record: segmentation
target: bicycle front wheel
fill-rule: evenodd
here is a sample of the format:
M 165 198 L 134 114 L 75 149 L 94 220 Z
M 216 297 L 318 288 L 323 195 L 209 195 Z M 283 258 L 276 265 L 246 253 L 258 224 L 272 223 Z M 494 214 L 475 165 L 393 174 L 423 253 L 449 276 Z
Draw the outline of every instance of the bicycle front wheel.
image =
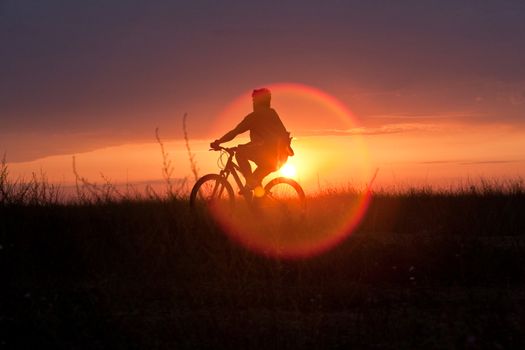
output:
M 209 209 L 213 207 L 231 209 L 234 203 L 234 194 L 233 189 L 229 182 L 223 177 L 217 174 L 209 174 L 200 178 L 193 187 L 190 196 L 190 208 L 198 208 Z
M 283 177 L 279 177 L 272 180 L 264 187 L 265 193 L 263 207 L 266 213 L 279 220 L 283 221 L 283 220 L 295 222 L 304 218 L 306 209 L 306 203 L 305 194 L 302 188 L 297 182 L 292 179 Z

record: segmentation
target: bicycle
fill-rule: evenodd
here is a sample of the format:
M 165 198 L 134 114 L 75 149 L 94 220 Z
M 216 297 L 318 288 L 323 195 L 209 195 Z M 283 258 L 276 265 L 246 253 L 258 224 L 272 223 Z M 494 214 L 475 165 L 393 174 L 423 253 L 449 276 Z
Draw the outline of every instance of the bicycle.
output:
M 304 216 L 306 208 L 305 194 L 301 186 L 295 180 L 284 177 L 276 177 L 269 181 L 264 187 L 264 193 L 259 196 L 255 196 L 252 190 L 247 190 L 243 184 L 239 175 L 240 169 L 233 159 L 238 147 L 227 148 L 220 146 L 216 149 L 209 149 L 216 151 L 221 151 L 218 161 L 218 165 L 221 170 L 218 174 L 207 174 L 198 179 L 192 189 L 190 196 L 190 206 L 193 208 L 203 207 L 208 208 L 215 205 L 228 208 L 233 209 L 235 202 L 235 196 L 233 188 L 228 179 L 231 174 L 239 189 L 239 193 L 243 196 L 251 209 L 273 216 L 278 216 L 290 219 L 299 218 Z M 223 155 L 229 155 L 225 163 L 223 160 Z

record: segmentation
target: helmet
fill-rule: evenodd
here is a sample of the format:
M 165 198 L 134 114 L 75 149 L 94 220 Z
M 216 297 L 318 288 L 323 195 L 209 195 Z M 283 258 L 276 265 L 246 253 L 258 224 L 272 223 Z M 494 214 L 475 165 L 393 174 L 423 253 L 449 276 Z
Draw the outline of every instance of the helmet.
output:
M 270 105 L 271 95 L 271 93 L 269 89 L 265 88 L 262 88 L 258 89 L 254 89 L 252 93 L 252 97 L 253 101 L 255 104 L 259 104 Z

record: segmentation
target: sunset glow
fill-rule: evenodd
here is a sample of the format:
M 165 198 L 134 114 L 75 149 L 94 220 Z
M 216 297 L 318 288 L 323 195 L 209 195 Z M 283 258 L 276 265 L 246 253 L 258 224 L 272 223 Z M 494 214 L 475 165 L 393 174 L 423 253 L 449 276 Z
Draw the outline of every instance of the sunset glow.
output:
M 523 47 L 523 22 L 515 9 L 487 11 L 465 3 L 435 5 L 437 12 L 404 3 L 380 7 L 365 2 L 318 5 L 283 3 L 279 11 L 269 5 L 258 10 L 266 15 L 253 17 L 252 5 L 228 8 L 219 2 L 154 5 L 118 6 L 119 17 L 96 9 L 89 2 L 65 7 L 49 4 L 37 8 L 20 2 L 9 2 L 3 12 L 5 55 L 0 55 L 3 88 L 0 97 L 0 156 L 5 152 L 10 176 L 23 182 L 38 174 L 72 192 L 79 176 L 96 184 L 112 183 L 123 191 L 143 191 L 149 186 L 162 195 L 176 182 L 179 194 L 187 196 L 197 177 L 220 171 L 219 153 L 208 150 L 210 143 L 236 126 L 252 109 L 251 90 L 263 87 L 271 89 L 272 103 L 293 139 L 291 145 L 295 153 L 283 168 L 263 179 L 263 185 L 280 175 L 297 181 L 309 196 L 316 197 L 339 191 L 362 194 L 351 203 L 345 203 L 332 228 L 318 229 L 309 242 L 296 242 L 277 254 L 305 255 L 323 250 L 348 236 L 359 222 L 374 191 L 407 189 L 413 187 L 452 188 L 493 178 L 501 181 L 525 177 L 525 148 L 523 52 L 508 48 Z M 234 227 L 229 234 L 260 252 L 266 243 L 244 237 Z M 250 137 L 245 132 L 224 146 L 247 143 Z M 158 126 L 164 154 L 154 136 Z M 94 12 L 104 25 L 93 27 Z M 31 35 L 39 27 L 41 35 Z
M 297 171 L 294 165 L 290 163 L 286 163 L 279 171 L 282 176 L 283 176 L 291 178 L 295 178 L 297 174 Z

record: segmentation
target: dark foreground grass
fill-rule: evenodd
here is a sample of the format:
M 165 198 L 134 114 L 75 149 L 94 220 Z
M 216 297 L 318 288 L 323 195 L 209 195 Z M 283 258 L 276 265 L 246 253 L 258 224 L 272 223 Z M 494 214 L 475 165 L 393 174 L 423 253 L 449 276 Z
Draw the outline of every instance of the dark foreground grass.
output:
M 423 348 L 516 349 L 525 347 L 525 195 L 521 192 L 497 193 L 434 193 L 422 191 L 375 195 L 364 220 L 354 233 L 337 247 L 319 256 L 304 260 L 291 261 L 272 259 L 249 252 L 231 241 L 209 217 L 191 213 L 186 201 L 133 201 L 76 205 L 45 205 L 7 204 L 0 207 L 0 266 L 2 299 L 0 313 L 0 348 L 39 348 L 46 346 L 59 349 L 82 348 L 208 348 L 212 347 L 261 348 Z M 333 194 L 309 199 L 340 207 L 350 204 L 356 199 L 348 193 Z

